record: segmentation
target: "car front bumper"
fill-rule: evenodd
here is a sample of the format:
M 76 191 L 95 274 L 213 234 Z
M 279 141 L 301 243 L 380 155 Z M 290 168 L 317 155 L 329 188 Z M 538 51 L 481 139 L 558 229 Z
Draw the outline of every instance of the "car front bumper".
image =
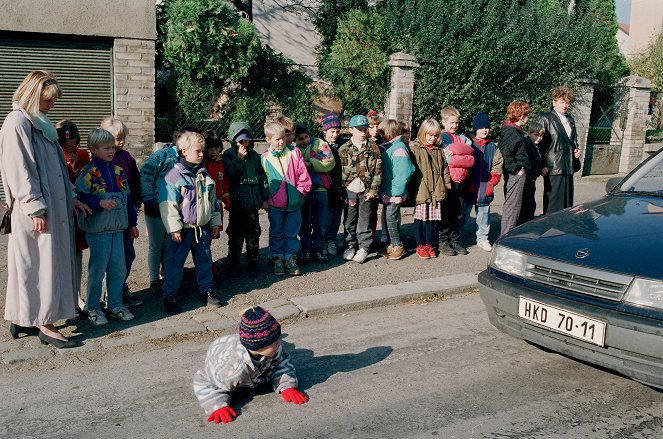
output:
M 529 341 L 535 344 L 574 358 L 611 369 L 636 380 L 658 388 L 663 388 L 663 321 L 634 316 L 560 297 L 513 283 L 495 276 L 485 270 L 478 275 L 480 296 L 486 307 L 490 322 L 499 329 L 511 336 Z M 606 322 L 605 345 L 601 347 L 530 323 L 518 316 L 518 303 L 520 295 L 532 299 Z

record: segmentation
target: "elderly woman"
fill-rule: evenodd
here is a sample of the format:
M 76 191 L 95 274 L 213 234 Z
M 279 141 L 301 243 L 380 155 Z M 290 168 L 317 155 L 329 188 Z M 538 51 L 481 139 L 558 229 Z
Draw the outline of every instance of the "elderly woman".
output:
M 61 89 L 51 74 L 45 71 L 30 72 L 14 93 L 13 109 L 7 116 L 0 130 L 0 171 L 8 203 L 14 203 L 11 221 L 12 229 L 8 243 L 8 278 L 5 311 L 5 319 L 11 321 L 10 330 L 13 339 L 21 334 L 38 335 L 42 343 L 61 348 L 75 347 L 79 344 L 63 336 L 53 324 L 60 320 L 76 316 L 73 302 L 75 246 L 73 208 L 89 210 L 86 206 L 74 199 L 63 154 L 57 142 L 57 132 L 46 115 L 61 95 Z
M 505 200 L 503 206 L 501 229 L 501 236 L 507 233 L 517 225 L 523 201 L 523 193 L 527 173 L 530 169 L 530 163 L 526 148 L 523 127 L 527 122 L 532 109 L 527 102 L 515 101 L 510 103 L 507 109 L 507 120 L 503 121 L 498 147 L 502 155 L 505 181 Z

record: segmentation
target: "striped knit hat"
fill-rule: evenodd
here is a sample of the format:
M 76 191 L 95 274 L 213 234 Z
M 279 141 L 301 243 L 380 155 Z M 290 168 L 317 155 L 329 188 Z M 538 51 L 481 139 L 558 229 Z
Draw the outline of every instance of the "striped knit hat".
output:
M 281 333 L 281 328 L 278 322 L 269 312 L 258 306 L 249 308 L 242 313 L 240 323 L 238 328 L 240 340 L 243 346 L 249 350 L 256 351 L 268 346 L 279 340 Z

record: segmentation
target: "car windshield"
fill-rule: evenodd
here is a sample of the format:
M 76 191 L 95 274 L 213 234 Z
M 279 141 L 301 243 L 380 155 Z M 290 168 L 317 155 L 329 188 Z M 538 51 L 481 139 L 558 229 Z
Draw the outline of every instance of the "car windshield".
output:
M 616 193 L 635 193 L 663 197 L 663 150 L 661 150 L 651 159 L 643 164 L 631 175 L 621 183 Z

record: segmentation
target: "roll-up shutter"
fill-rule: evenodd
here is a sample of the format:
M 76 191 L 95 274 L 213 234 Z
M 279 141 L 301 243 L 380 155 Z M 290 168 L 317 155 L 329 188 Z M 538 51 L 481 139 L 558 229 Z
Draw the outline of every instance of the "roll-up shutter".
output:
M 63 119 L 70 119 L 77 124 L 81 133 L 81 146 L 86 147 L 87 133 L 99 124 L 102 119 L 113 114 L 112 67 L 112 41 L 57 41 L 63 36 L 54 36 L 51 40 L 42 35 L 30 38 L 22 35 L 21 38 L 4 38 L 0 35 L 0 117 L 2 121 L 11 109 L 13 93 L 21 82 L 30 71 L 40 69 L 47 70 L 54 74 L 63 89 L 63 96 L 49 113 L 49 117 L 54 124 Z M 4 195 L 0 184 L 0 197 L 4 199 Z

